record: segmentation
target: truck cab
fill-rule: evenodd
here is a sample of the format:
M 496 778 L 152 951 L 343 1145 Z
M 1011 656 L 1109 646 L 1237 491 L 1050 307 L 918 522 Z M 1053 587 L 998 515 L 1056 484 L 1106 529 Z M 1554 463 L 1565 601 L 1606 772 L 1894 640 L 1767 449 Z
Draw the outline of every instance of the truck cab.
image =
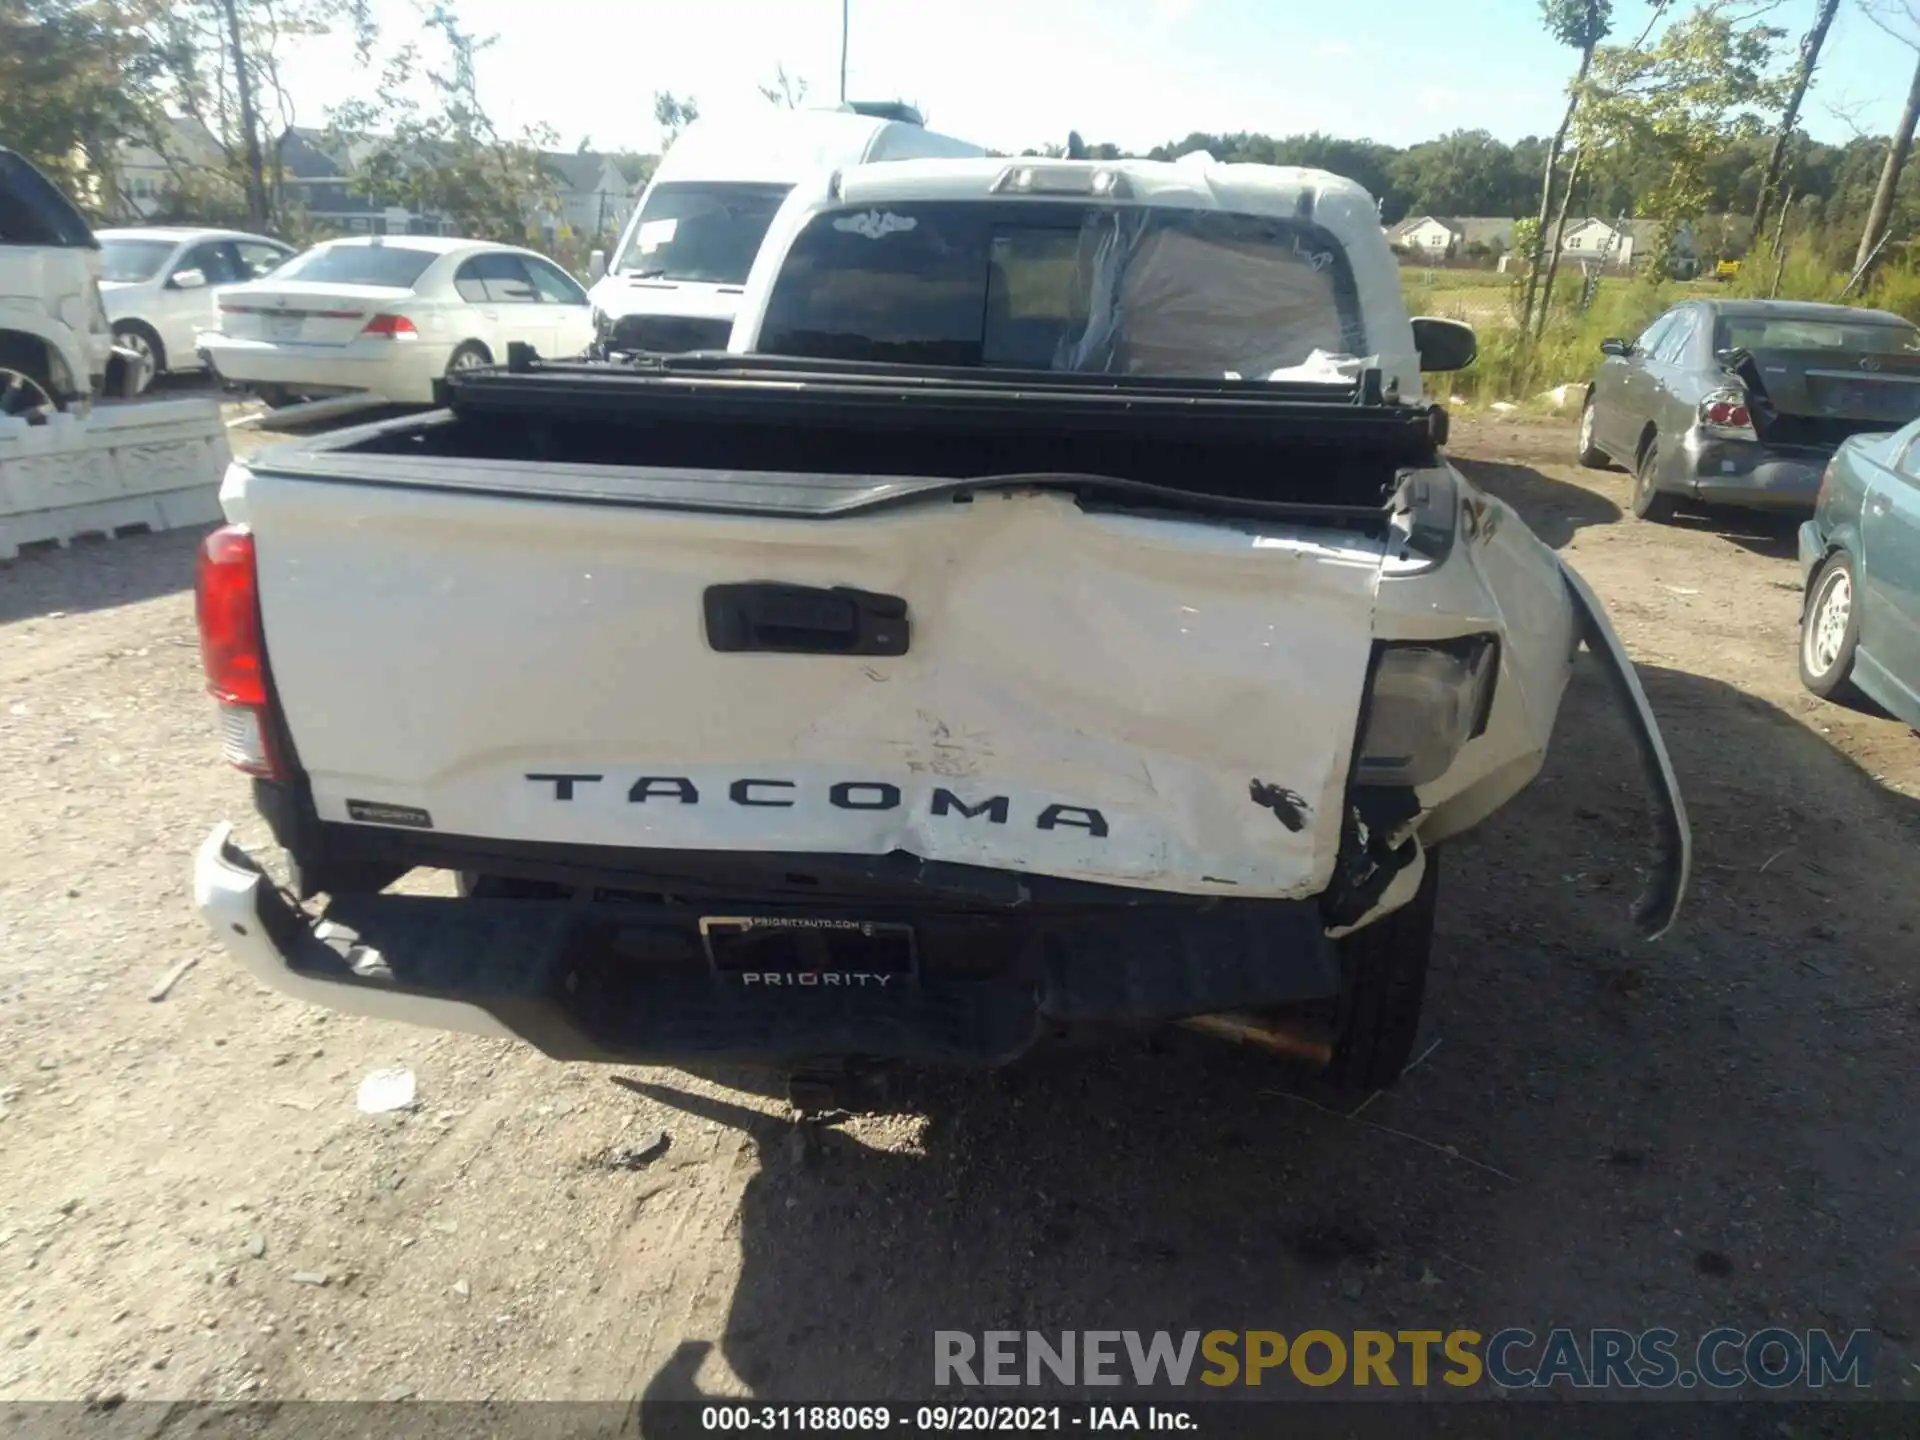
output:
M 696 120 L 668 150 L 605 268 L 590 291 L 602 344 L 616 350 L 675 352 L 725 348 L 747 277 L 769 226 L 796 183 L 843 167 L 916 158 L 981 156 L 982 147 L 931 131 L 906 107 L 868 105 L 763 114 L 744 119 L 715 117 Z

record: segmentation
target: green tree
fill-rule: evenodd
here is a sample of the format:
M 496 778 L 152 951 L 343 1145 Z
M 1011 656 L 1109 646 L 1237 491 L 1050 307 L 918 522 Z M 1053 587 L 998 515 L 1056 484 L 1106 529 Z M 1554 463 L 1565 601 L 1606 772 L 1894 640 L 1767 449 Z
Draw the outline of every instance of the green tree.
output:
M 450 6 L 436 3 L 426 17 L 426 39 L 440 49 L 433 61 L 423 59 L 418 44 L 410 41 L 389 58 L 376 99 L 349 103 L 331 112 L 329 129 L 335 144 L 360 154 L 354 184 L 372 200 L 448 220 L 462 235 L 520 245 L 534 238 L 537 219 L 556 207 L 553 185 L 541 153 L 558 139 L 548 127 L 531 128 L 512 138 L 500 133 L 479 98 L 475 60 L 497 37 L 481 39 L 466 31 Z M 410 98 L 422 76 L 435 102 L 430 109 Z
M 1576 122 L 1577 137 L 1596 171 L 1632 176 L 1638 213 L 1666 222 L 1656 263 L 1664 269 L 1680 222 L 1692 221 L 1708 211 L 1714 200 L 1713 168 L 1717 157 L 1731 145 L 1752 142 L 1763 133 L 1760 113 L 1781 107 L 1792 83 L 1771 73 L 1784 31 L 1749 19 L 1723 4 L 1708 4 L 1668 27 L 1652 47 L 1598 47 Z
M 1522 332 L 1533 322 L 1537 278 L 1540 272 L 1549 221 L 1552 214 L 1556 172 L 1598 46 L 1611 29 L 1611 0 L 1541 0 L 1542 23 L 1557 42 L 1578 49 L 1580 59 L 1568 90 L 1568 101 L 1561 120 L 1545 151 L 1537 223 L 1527 255 L 1526 275 L 1521 314 Z M 1573 176 L 1569 176 L 1567 196 L 1571 195 Z M 1664 0 L 1654 5 L 1657 14 Z
M 1889 138 L 1888 147 L 1867 211 L 1853 265 L 1854 274 L 1863 276 L 1891 232 L 1899 183 L 1920 122 L 1920 54 L 1916 54 L 1916 69 L 1902 113 Z M 1864 10 L 1890 35 L 1920 50 L 1920 4 L 1913 0 L 1862 0 Z
M 256 229 L 273 230 L 285 225 L 286 195 L 282 149 L 286 133 L 298 121 L 297 101 L 282 73 L 283 58 L 298 45 L 346 28 L 354 37 L 361 60 L 367 60 L 378 40 L 370 0 L 175 0 L 161 9 L 148 31 L 163 60 L 165 96 L 171 106 L 200 123 L 219 145 L 222 157 L 214 175 L 175 176 L 183 190 L 234 188 L 243 198 L 248 221 Z
M 789 75 L 783 64 L 776 66 L 776 74 L 773 84 L 758 86 L 760 93 L 769 103 L 788 109 L 797 109 L 801 107 L 808 92 L 809 84 L 807 80 Z M 659 116 L 657 108 L 655 113 L 663 125 L 667 123 L 666 118 Z
M 1818 0 L 1814 23 L 1801 41 L 1799 61 L 1772 148 L 1759 182 L 1753 213 L 1753 230 L 1758 233 L 1765 219 L 1774 188 L 1781 178 L 1788 149 L 1795 131 L 1800 110 L 1812 81 L 1825 40 L 1838 8 L 1839 0 Z
M 1514 149 L 1484 130 L 1456 130 L 1436 139 L 1413 146 L 1396 157 L 1389 166 L 1393 190 L 1403 201 L 1407 212 L 1440 215 L 1513 216 L 1520 179 L 1514 166 Z
M 687 125 L 699 117 L 698 101 L 694 97 L 678 98 L 670 91 L 657 91 L 654 98 L 654 118 L 663 130 L 663 148 L 672 144 Z
M 149 29 L 160 13 L 145 0 L 0 0 L 0 141 L 24 155 L 81 204 L 103 211 L 110 210 L 119 144 L 126 140 L 155 140 L 164 118 L 163 65 Z

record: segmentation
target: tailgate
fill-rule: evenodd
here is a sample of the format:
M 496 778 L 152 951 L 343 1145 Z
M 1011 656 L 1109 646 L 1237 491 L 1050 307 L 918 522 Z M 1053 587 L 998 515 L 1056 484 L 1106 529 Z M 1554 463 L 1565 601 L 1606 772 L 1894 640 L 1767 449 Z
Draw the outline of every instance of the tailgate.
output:
M 712 514 L 259 475 L 228 485 L 228 514 L 255 527 L 267 653 L 295 746 L 323 821 L 422 824 L 456 835 L 614 847 L 878 855 L 898 850 L 934 860 L 1189 893 L 1306 897 L 1327 885 L 1338 849 L 1349 760 L 1370 656 L 1380 543 L 1330 531 L 1088 512 L 1060 493 L 989 493 L 833 518 Z M 758 583 L 852 588 L 905 601 L 910 632 L 905 654 L 738 653 L 714 649 L 706 613 L 709 587 Z

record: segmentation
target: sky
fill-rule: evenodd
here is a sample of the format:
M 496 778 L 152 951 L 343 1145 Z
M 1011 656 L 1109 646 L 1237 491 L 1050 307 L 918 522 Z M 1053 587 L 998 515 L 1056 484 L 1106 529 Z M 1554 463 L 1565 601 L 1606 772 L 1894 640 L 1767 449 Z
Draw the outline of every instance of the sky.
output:
M 848 97 L 913 100 L 937 130 L 1008 152 L 1064 140 L 1068 131 L 1139 150 L 1196 131 L 1328 132 L 1403 146 L 1457 128 L 1483 128 L 1506 140 L 1552 132 L 1575 56 L 1543 33 L 1533 0 L 962 0 L 849 0 Z M 558 132 L 563 148 L 658 150 L 651 100 L 656 89 L 697 97 L 704 114 L 766 106 L 755 87 L 771 82 L 778 67 L 809 83 L 808 102 L 832 102 L 838 97 L 842 0 L 458 0 L 469 29 L 498 39 L 478 63 L 481 99 L 504 131 L 544 122 Z M 1860 130 L 1884 135 L 1896 120 L 1915 64 L 1913 51 L 1893 42 L 1847 0 L 1839 14 L 1802 121 L 1816 138 L 1839 143 Z M 343 39 L 304 42 L 285 68 L 304 123 L 323 123 L 325 107 L 356 96 L 368 82 Z M 389 38 L 418 31 L 418 0 L 374 0 Z M 1769 17 L 1797 37 L 1814 13 L 1815 0 L 1778 0 Z M 1615 0 L 1617 34 L 1636 35 L 1649 12 L 1640 0 Z

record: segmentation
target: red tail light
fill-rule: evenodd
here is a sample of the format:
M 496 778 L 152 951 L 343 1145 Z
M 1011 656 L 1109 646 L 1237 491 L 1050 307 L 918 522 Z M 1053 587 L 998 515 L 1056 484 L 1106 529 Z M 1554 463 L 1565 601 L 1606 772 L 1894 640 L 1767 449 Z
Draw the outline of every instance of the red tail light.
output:
M 1751 415 L 1746 405 L 1717 399 L 1705 406 L 1704 418 L 1712 424 L 1729 428 L 1744 428 L 1751 425 Z
M 231 525 L 216 530 L 201 544 L 196 571 L 196 610 L 207 689 L 220 706 L 225 758 L 247 773 L 272 777 L 280 771 L 269 737 L 267 688 L 254 541 L 247 527 Z
M 367 323 L 361 332 L 363 336 L 382 336 L 390 338 L 417 337 L 418 332 L 413 322 L 403 315 L 381 313 L 374 315 Z

